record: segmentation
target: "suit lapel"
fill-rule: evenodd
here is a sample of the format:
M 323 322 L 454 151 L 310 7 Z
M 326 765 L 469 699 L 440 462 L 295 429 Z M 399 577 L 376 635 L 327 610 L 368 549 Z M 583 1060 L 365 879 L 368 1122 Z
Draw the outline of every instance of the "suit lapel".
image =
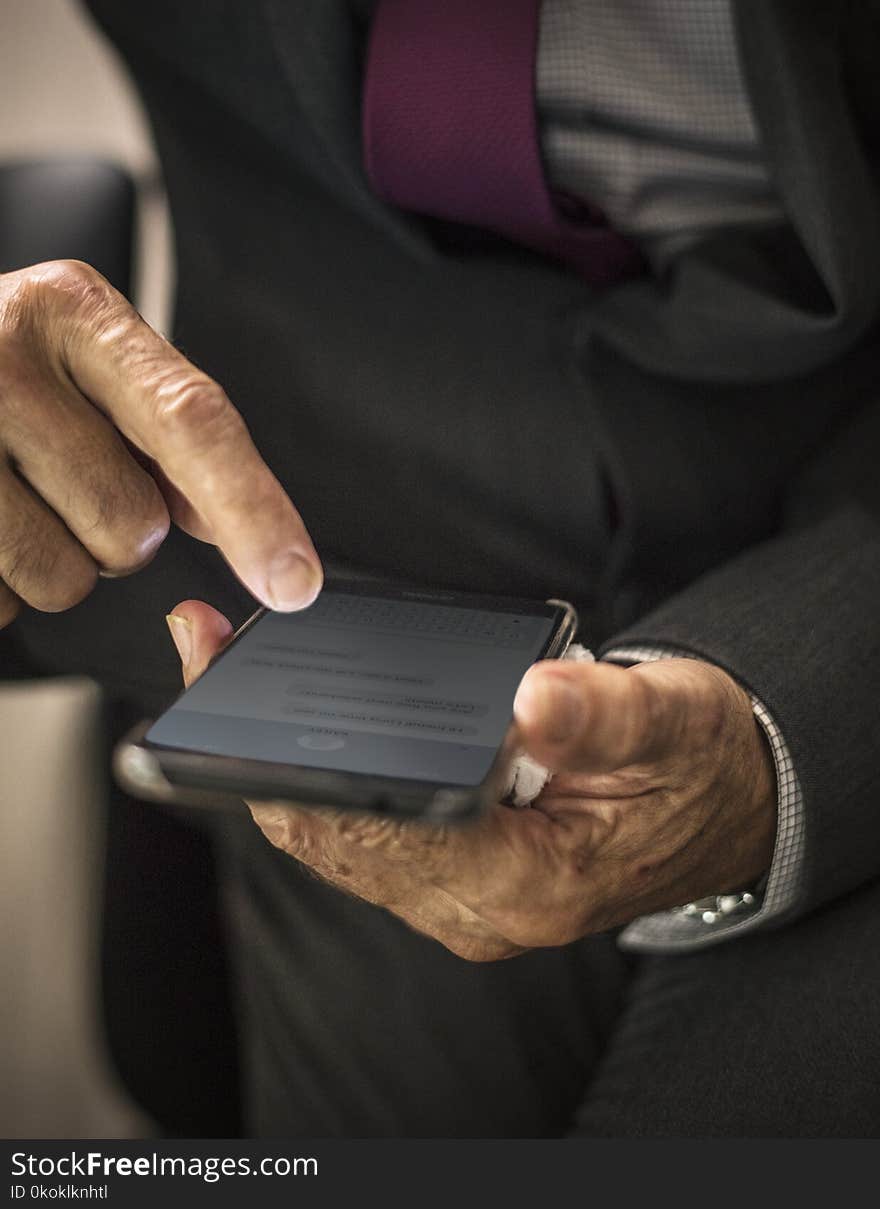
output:
M 880 242 L 877 238 L 878 202 L 876 186 L 857 134 L 843 76 L 842 41 L 845 6 L 837 0 L 804 4 L 802 0 L 735 0 L 735 9 L 744 72 L 774 180 L 789 218 L 829 296 L 838 322 L 859 325 L 869 322 L 876 314 L 880 276 Z
M 880 242 L 876 237 L 880 200 L 849 101 L 841 46 L 845 15 L 832 0 L 733 0 L 743 71 L 770 171 L 788 222 L 775 228 L 749 227 L 719 231 L 683 253 L 662 279 L 637 278 L 595 300 L 575 321 L 575 341 L 585 349 L 597 336 L 651 374 L 691 381 L 750 382 L 803 376 L 846 355 L 876 324 L 880 305 Z
M 803 344 L 804 368 L 813 356 L 831 356 L 836 346 L 841 352 L 876 318 L 880 285 L 880 244 L 875 235 L 879 200 L 865 153 L 857 138 L 842 73 L 841 37 L 845 8 L 835 0 L 733 0 L 745 78 L 774 179 L 788 217 L 827 297 L 816 311 L 815 298 L 800 319 L 788 305 L 779 316 L 778 341 Z M 420 260 L 436 255 L 417 222 L 385 205 L 371 193 L 361 165 L 360 110 L 360 50 L 352 0 L 260 0 L 285 77 L 315 137 L 316 168 L 330 190 Z
M 357 27 L 350 0 L 260 0 L 280 64 L 316 139 L 317 159 L 316 168 L 328 186 L 387 234 L 424 258 L 431 247 L 414 222 L 385 205 L 372 193 L 362 169 L 360 122 L 360 91 L 361 69 Z

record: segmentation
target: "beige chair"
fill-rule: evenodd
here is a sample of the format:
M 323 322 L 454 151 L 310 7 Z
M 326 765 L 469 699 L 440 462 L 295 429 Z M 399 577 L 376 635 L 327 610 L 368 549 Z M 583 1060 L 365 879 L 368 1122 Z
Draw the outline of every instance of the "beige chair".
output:
M 127 1096 L 109 1061 L 100 1015 L 99 950 L 104 823 L 99 690 L 91 681 L 81 678 L 0 684 L 0 1137 L 150 1137 L 152 1125 Z

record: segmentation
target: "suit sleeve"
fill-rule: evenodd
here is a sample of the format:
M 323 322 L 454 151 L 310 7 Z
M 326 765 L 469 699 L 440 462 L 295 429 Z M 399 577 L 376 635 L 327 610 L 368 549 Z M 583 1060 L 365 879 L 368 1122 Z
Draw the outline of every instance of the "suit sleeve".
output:
M 802 793 L 802 834 L 797 875 L 786 909 L 771 916 L 767 926 L 778 926 L 880 875 L 880 461 L 880 398 L 872 398 L 827 448 L 802 471 L 788 494 L 781 534 L 704 576 L 604 645 L 600 655 L 621 648 L 674 648 L 723 667 L 764 706 L 785 740 Z M 880 355 L 878 351 L 878 391 L 880 395 Z

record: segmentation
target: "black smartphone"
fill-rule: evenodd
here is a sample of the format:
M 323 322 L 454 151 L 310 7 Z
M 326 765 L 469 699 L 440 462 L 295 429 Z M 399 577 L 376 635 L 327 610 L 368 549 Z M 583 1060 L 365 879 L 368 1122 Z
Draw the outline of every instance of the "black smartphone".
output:
M 129 789 L 147 796 L 196 802 L 207 792 L 257 800 L 276 798 L 413 817 L 452 819 L 475 815 L 496 797 L 509 760 L 513 698 L 522 676 L 534 661 L 564 655 L 578 624 L 573 606 L 561 601 L 539 602 L 438 592 L 409 591 L 370 581 L 329 581 L 315 603 L 299 613 L 284 614 L 261 610 L 249 619 L 201 677 L 154 722 L 128 738 L 117 752 L 116 771 Z

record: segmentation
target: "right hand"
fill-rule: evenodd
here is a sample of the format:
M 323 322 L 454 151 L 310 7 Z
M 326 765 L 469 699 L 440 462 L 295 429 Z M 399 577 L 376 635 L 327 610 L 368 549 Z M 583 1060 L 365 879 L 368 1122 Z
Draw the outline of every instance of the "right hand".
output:
M 120 576 L 145 566 L 164 540 L 172 520 L 191 535 L 216 545 L 245 586 L 265 605 L 284 611 L 306 606 L 319 592 L 323 575 L 318 557 L 299 514 L 255 448 L 243 420 L 220 387 L 145 323 L 132 306 L 94 269 L 77 261 L 58 261 L 0 275 L 0 628 L 13 620 L 23 602 L 48 613 L 70 608 L 90 593 L 98 575 Z

